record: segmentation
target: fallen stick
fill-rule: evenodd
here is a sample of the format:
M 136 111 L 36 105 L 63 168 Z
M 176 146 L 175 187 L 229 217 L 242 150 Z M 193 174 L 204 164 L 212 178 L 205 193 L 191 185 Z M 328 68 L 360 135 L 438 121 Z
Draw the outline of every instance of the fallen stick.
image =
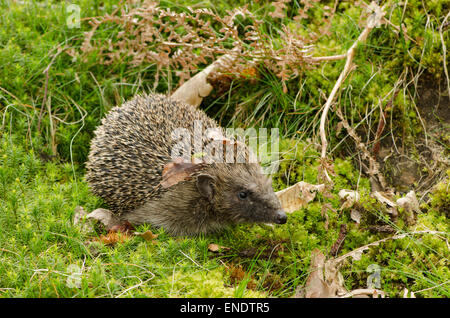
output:
M 327 117 L 328 112 L 331 106 L 340 87 L 350 71 L 352 67 L 352 63 L 356 50 L 357 44 L 365 42 L 371 30 L 375 27 L 380 25 L 380 21 L 384 14 L 383 10 L 384 6 L 381 8 L 373 2 L 372 2 L 368 9 L 374 10 L 372 14 L 368 19 L 367 23 L 364 29 L 361 33 L 358 38 L 353 44 L 346 52 L 346 62 L 344 67 L 329 96 L 326 101 L 321 117 L 319 131 L 322 145 L 321 150 L 321 158 L 325 161 L 328 143 L 326 138 L 325 125 Z M 325 166 L 324 168 L 325 175 L 330 183 L 331 179 L 328 174 Z M 337 55 L 335 60 L 342 58 L 342 55 Z
M 326 262 L 333 262 L 336 264 L 341 264 L 346 258 L 351 257 L 354 259 L 359 260 L 363 252 L 368 249 L 372 246 L 376 246 L 383 242 L 390 240 L 395 240 L 418 234 L 433 234 L 431 235 L 440 234 L 447 234 L 444 232 L 428 230 L 424 230 L 420 231 L 416 231 L 405 233 L 384 238 L 374 242 L 368 244 L 358 248 L 337 258 L 331 259 Z
M 386 295 L 384 291 L 376 289 L 355 289 L 339 297 L 342 298 L 348 298 L 356 296 L 365 295 L 370 295 L 374 297 L 374 298 L 378 298 L 378 294 L 379 296 L 380 294 L 381 298 L 385 298 Z
M 315 57 L 311 57 L 312 60 L 317 62 L 326 61 L 330 61 L 339 60 L 347 58 L 347 54 L 342 54 L 340 55 L 327 56 Z

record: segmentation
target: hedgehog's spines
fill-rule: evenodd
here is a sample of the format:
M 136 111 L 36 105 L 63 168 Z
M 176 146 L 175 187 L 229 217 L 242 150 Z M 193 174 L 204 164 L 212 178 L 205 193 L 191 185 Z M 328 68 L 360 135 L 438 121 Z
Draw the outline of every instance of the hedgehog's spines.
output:
M 285 222 L 286 216 L 280 217 L 281 206 L 265 176 L 260 173 L 261 168 L 258 164 L 242 163 L 213 163 L 201 165 L 199 169 L 182 181 L 169 186 L 162 186 L 162 173 L 167 164 L 172 163 L 171 150 L 179 140 L 172 140 L 172 133 L 175 129 L 185 128 L 184 134 L 190 134 L 190 140 L 182 139 L 182 143 L 190 142 L 191 157 L 197 149 L 192 145 L 195 132 L 195 123 L 200 122 L 203 129 L 214 128 L 224 133 L 214 120 L 201 111 L 193 107 L 160 95 L 138 95 L 132 100 L 112 109 L 102 121 L 95 133 L 88 158 L 86 178 L 93 192 L 105 200 L 112 211 L 119 214 L 121 218 L 127 220 L 133 224 L 148 223 L 164 228 L 168 233 L 178 235 L 206 233 L 219 230 L 230 224 L 242 222 Z M 212 181 L 203 185 L 207 191 L 199 191 L 199 174 L 205 174 Z M 250 200 L 239 200 L 238 193 L 243 190 L 251 191 Z M 205 139 L 202 146 L 209 142 Z
M 218 127 L 217 123 L 201 111 L 193 107 L 158 94 L 152 95 L 138 95 L 133 99 L 120 106 L 114 107 L 102 121 L 102 125 L 95 131 L 95 136 L 91 144 L 91 150 L 88 158 L 86 178 L 95 194 L 103 198 L 114 212 L 120 213 L 134 209 L 142 205 L 154 196 L 159 196 L 162 189 L 153 190 L 161 181 L 161 176 L 164 165 L 170 160 L 170 153 L 172 144 L 171 135 L 176 128 L 186 128 L 193 133 L 192 123 L 197 120 L 202 122 L 204 128 Z M 133 184 L 128 183 L 133 179 Z

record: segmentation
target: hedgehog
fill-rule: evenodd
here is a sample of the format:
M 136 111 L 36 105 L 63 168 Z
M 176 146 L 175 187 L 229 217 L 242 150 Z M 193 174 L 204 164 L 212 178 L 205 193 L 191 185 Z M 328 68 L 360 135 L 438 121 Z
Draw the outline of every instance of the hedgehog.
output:
M 272 187 L 271 180 L 263 171 L 259 163 L 248 160 L 248 148 L 244 148 L 244 156 L 247 160 L 236 160 L 238 156 L 234 155 L 232 162 L 213 160 L 214 156 L 196 153 L 174 137 L 174 132 L 181 129 L 183 137 L 195 137 L 195 123 L 200 123 L 202 131 L 213 131 L 212 137 L 201 139 L 201 146 L 207 146 L 214 141 L 228 149 L 236 149 L 237 143 L 230 139 L 216 137 L 224 135 L 224 131 L 217 122 L 195 107 L 159 94 L 142 94 L 110 110 L 95 132 L 88 157 L 86 179 L 92 192 L 103 199 L 110 209 L 122 220 L 137 225 L 145 223 L 162 229 L 173 236 L 206 234 L 220 231 L 234 224 L 243 223 L 269 223 L 284 224 L 288 219 Z M 177 146 L 188 151 L 188 156 L 174 158 L 174 150 Z M 219 146 L 218 151 L 211 151 L 216 155 L 222 151 Z

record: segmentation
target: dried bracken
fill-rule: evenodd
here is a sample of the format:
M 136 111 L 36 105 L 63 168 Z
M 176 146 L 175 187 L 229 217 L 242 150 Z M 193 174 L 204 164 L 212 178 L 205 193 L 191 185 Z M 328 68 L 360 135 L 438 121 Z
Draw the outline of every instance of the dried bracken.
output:
M 87 34 L 81 48 L 82 57 L 95 51 L 98 55 L 100 64 L 109 64 L 119 60 L 134 66 L 145 64 L 155 64 L 157 69 L 155 87 L 161 72 L 174 71 L 179 80 L 180 85 L 203 67 L 216 60 L 218 56 L 226 54 L 235 58 L 234 62 L 221 72 L 234 76 L 245 76 L 245 70 L 257 63 L 261 63 L 280 78 L 286 91 L 286 81 L 299 75 L 300 71 L 314 66 L 318 62 L 310 56 L 313 39 L 305 39 L 292 29 L 282 25 L 279 34 L 279 38 L 275 41 L 263 30 L 264 22 L 251 13 L 246 7 L 235 9 L 222 16 L 208 9 L 195 9 L 188 7 L 178 11 L 168 8 L 163 8 L 153 1 L 128 1 L 116 9 L 113 13 L 98 17 L 88 18 L 92 28 Z M 117 35 L 105 41 L 95 36 L 102 26 L 118 27 Z

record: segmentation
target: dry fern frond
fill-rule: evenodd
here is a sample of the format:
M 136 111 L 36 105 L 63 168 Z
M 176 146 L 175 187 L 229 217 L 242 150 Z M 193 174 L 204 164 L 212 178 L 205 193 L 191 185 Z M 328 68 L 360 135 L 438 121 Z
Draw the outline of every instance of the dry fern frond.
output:
M 169 8 L 161 8 L 155 1 L 147 1 L 137 4 L 129 1 L 113 13 L 100 17 L 90 18 L 89 22 L 92 26 L 92 30 L 86 33 L 86 37 L 81 47 L 81 54 L 85 56 L 94 51 L 100 56 L 99 63 L 108 64 L 117 61 L 124 61 L 133 66 L 145 64 L 156 64 L 157 77 L 161 70 L 173 70 L 179 79 L 178 86 L 188 79 L 202 67 L 216 60 L 218 56 L 226 54 L 236 56 L 234 63 L 227 69 L 221 72 L 235 76 L 240 76 L 257 63 L 261 63 L 281 79 L 286 91 L 286 81 L 299 75 L 300 71 L 312 67 L 316 62 L 310 56 L 312 40 L 306 39 L 284 25 L 279 38 L 275 40 L 262 31 L 264 22 L 255 17 L 246 7 L 233 9 L 223 17 L 208 9 L 195 9 L 188 7 L 181 13 Z M 117 33 L 107 40 L 95 36 L 102 25 L 119 27 Z

